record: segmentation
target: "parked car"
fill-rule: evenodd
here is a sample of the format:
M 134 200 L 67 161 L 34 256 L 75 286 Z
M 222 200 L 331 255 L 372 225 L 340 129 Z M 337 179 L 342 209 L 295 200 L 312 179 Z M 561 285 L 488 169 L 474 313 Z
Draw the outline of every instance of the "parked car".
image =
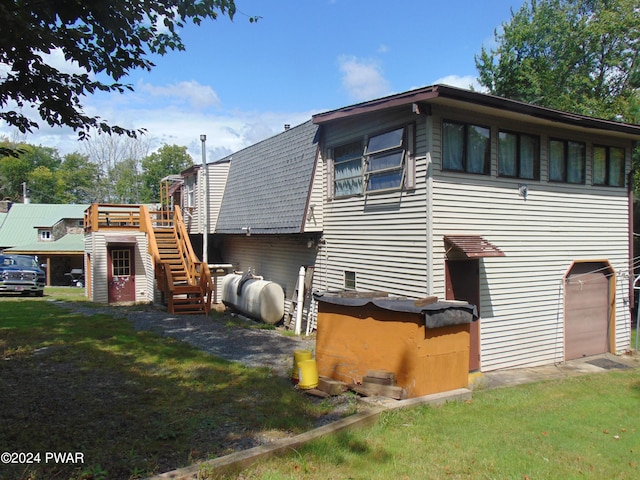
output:
M 15 292 L 27 295 L 32 294 L 36 296 L 43 296 L 46 279 L 45 273 L 40 267 L 34 257 L 23 255 L 0 254 L 0 293 L 7 292 Z

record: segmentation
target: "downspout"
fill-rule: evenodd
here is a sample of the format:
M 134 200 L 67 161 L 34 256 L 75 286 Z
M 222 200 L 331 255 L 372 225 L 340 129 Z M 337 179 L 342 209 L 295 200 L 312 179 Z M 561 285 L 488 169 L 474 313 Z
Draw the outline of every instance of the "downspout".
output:
M 434 286 L 433 263 L 434 259 L 433 236 L 433 175 L 432 156 L 431 156 L 433 145 L 433 119 L 432 115 L 425 116 L 426 152 L 426 227 L 426 268 L 427 288 L 426 295 L 434 295 Z
M 628 182 L 627 180 L 628 189 L 629 235 L 629 280 L 629 310 L 631 314 L 635 306 L 635 292 L 634 285 L 635 273 L 634 242 L 635 232 L 634 228 L 635 224 L 634 203 L 634 175 L 635 171 L 633 167 L 633 157 L 638 149 L 639 143 L 634 141 L 631 153 L 631 161 L 632 167 L 628 174 Z

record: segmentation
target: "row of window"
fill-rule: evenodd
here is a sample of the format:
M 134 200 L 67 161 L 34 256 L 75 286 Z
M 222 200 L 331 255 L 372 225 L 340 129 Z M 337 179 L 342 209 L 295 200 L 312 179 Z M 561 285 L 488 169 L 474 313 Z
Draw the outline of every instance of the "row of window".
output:
M 442 150 L 442 166 L 444 170 L 488 175 L 490 173 L 491 145 L 491 128 L 477 125 L 447 121 L 443 121 Z M 540 180 L 540 137 L 529 134 L 500 130 L 498 134 L 498 176 L 532 180 Z M 549 181 L 582 184 L 586 183 L 586 143 L 552 138 L 549 142 Z M 625 186 L 625 148 L 599 145 L 593 145 L 593 185 Z
M 399 128 L 336 147 L 330 156 L 333 160 L 332 177 L 330 184 L 332 197 L 341 197 L 413 187 L 412 155 L 414 142 L 414 125 L 410 124 Z M 491 170 L 491 129 L 484 126 L 444 120 L 442 131 L 442 170 L 489 175 Z M 498 176 L 530 180 L 540 180 L 541 164 L 540 156 L 541 144 L 539 136 L 500 129 L 498 133 Z M 553 138 L 549 142 L 549 181 L 582 184 L 586 184 L 586 143 Z M 593 185 L 621 187 L 625 185 L 625 148 L 593 145 Z

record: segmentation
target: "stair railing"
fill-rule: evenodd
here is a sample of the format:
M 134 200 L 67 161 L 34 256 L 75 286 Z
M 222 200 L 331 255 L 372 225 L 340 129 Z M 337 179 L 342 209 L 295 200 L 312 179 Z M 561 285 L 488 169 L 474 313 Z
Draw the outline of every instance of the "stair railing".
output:
M 184 268 L 187 274 L 187 283 L 194 286 L 198 285 L 203 299 L 205 312 L 209 313 L 211 306 L 211 302 L 213 285 L 210 271 L 206 262 L 200 262 L 194 252 L 181 214 L 180 207 L 174 206 L 173 212 L 161 211 L 150 213 L 146 206 L 141 206 L 141 229 L 147 233 L 148 243 L 148 250 L 153 260 L 158 287 L 165 296 L 171 297 L 174 285 L 170 269 L 162 263 L 154 231 L 154 221 L 157 226 L 172 227 L 176 241 L 176 245 Z M 169 297 L 169 307 L 173 301 Z M 152 213 L 156 218 L 152 220 Z

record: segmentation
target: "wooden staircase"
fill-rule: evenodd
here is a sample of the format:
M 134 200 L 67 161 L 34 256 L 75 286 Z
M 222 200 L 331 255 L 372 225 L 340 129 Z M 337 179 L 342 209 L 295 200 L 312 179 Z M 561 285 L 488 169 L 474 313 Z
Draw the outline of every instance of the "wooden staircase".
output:
M 213 287 L 210 272 L 207 264 L 199 261 L 193 251 L 179 207 L 175 206 L 165 205 L 161 202 L 161 211 L 149 211 L 146 206 L 141 207 L 141 223 L 147 234 L 149 245 L 148 249 L 154 262 L 156 282 L 170 313 L 208 314 L 211 307 L 211 300 Z

